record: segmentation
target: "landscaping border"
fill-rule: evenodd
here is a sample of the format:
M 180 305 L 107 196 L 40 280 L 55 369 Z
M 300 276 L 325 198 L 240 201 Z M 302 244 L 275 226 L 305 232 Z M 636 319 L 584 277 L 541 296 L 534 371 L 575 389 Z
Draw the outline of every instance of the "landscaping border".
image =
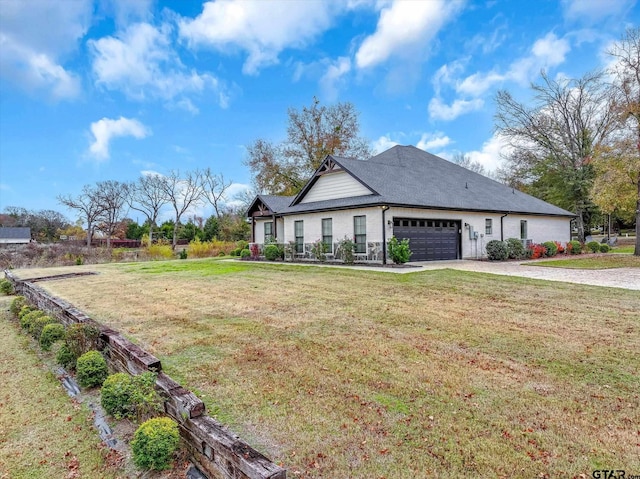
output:
M 43 280 L 59 279 L 69 275 L 63 275 L 58 278 L 52 276 L 22 280 L 13 275 L 12 271 L 4 270 L 5 278 L 12 283 L 17 294 L 23 295 L 29 302 L 58 319 L 67 326 L 75 323 L 85 323 L 92 324 L 100 330 L 100 348 L 110 366 L 115 370 L 135 374 L 150 371 L 157 373 L 156 387 L 162 397 L 166 414 L 178 422 L 181 435 L 197 466 L 212 479 L 286 479 L 286 469 L 275 464 L 222 426 L 219 422 L 207 415 L 204 403 L 190 391 L 184 388 L 163 372 L 160 360 L 127 339 L 118 332 L 97 322 L 69 303 L 52 295 L 33 283 Z

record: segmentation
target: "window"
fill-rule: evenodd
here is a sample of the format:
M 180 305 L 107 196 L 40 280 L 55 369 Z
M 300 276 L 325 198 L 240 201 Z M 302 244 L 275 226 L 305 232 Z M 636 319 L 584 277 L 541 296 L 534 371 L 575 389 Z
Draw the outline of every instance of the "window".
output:
M 270 243 L 273 239 L 273 222 L 266 222 L 264 225 L 264 244 Z
M 488 235 L 492 235 L 492 219 L 488 218 L 486 219 L 485 220 L 485 234 Z
M 521 220 L 520 223 L 520 235 L 523 240 L 527 239 L 528 234 L 527 233 L 527 221 L 525 220 Z
M 366 216 L 354 216 L 354 228 L 355 250 L 356 253 L 366 253 Z
M 294 221 L 295 249 L 296 253 L 304 253 L 304 239 L 303 220 Z
M 326 253 L 333 253 L 333 247 L 332 224 L 332 218 L 326 218 L 322 220 L 322 241 L 324 245 L 324 249 Z

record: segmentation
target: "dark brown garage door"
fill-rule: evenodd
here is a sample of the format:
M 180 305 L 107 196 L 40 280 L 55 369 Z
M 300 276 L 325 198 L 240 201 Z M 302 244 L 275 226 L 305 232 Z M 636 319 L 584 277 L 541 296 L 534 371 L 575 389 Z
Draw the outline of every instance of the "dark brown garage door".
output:
M 452 220 L 414 219 L 394 218 L 394 236 L 400 240 L 406 238 L 410 239 L 409 246 L 412 254 L 409 261 L 425 261 L 458 259 L 459 255 L 459 232 L 460 222 Z

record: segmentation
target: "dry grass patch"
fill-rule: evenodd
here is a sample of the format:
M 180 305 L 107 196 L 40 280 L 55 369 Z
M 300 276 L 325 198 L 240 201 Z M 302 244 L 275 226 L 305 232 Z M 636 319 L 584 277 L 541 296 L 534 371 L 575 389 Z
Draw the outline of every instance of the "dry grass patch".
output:
M 0 319 L 3 329 L 0 339 L 0 377 L 2 388 L 0 395 L 0 477 L 17 479 L 22 478 L 78 478 L 82 477 L 101 478 L 116 478 L 118 474 L 105 469 L 105 462 L 99 448 L 100 440 L 93 426 L 89 412 L 85 407 L 71 401 L 62 388 L 59 382 L 48 370 L 44 369 L 35 353 L 29 350 L 29 338 L 22 336 L 9 323 L 7 310 L 12 297 L 0 299 Z
M 41 285 L 123 332 L 161 358 L 167 372 L 201 395 L 211 412 L 263 452 L 290 469 L 291 477 L 411 478 L 429 476 L 536 477 L 540 474 L 573 477 L 602 467 L 640 471 L 639 446 L 640 299 L 637 292 L 446 270 L 401 275 L 336 269 L 201 260 L 93 267 L 100 275 L 45 283 Z

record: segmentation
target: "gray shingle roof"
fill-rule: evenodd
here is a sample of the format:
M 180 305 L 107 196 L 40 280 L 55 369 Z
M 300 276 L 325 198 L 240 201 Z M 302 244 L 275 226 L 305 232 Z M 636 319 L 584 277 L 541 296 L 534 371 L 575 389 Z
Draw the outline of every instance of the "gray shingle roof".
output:
M 31 237 L 30 227 L 0 227 L 0 239 L 30 239 Z
M 258 197 L 269 209 L 275 213 L 278 213 L 288 207 L 295 197 L 293 196 L 289 196 L 269 195 L 259 194 Z
M 293 197 L 261 196 L 273 211 L 284 214 L 382 204 L 441 209 L 522 213 L 563 216 L 574 216 L 573 213 L 521 192 L 412 146 L 396 146 L 365 161 L 336 157 L 332 157 L 337 163 L 379 194 L 290 205 Z M 289 205 L 283 205 L 288 198 Z

